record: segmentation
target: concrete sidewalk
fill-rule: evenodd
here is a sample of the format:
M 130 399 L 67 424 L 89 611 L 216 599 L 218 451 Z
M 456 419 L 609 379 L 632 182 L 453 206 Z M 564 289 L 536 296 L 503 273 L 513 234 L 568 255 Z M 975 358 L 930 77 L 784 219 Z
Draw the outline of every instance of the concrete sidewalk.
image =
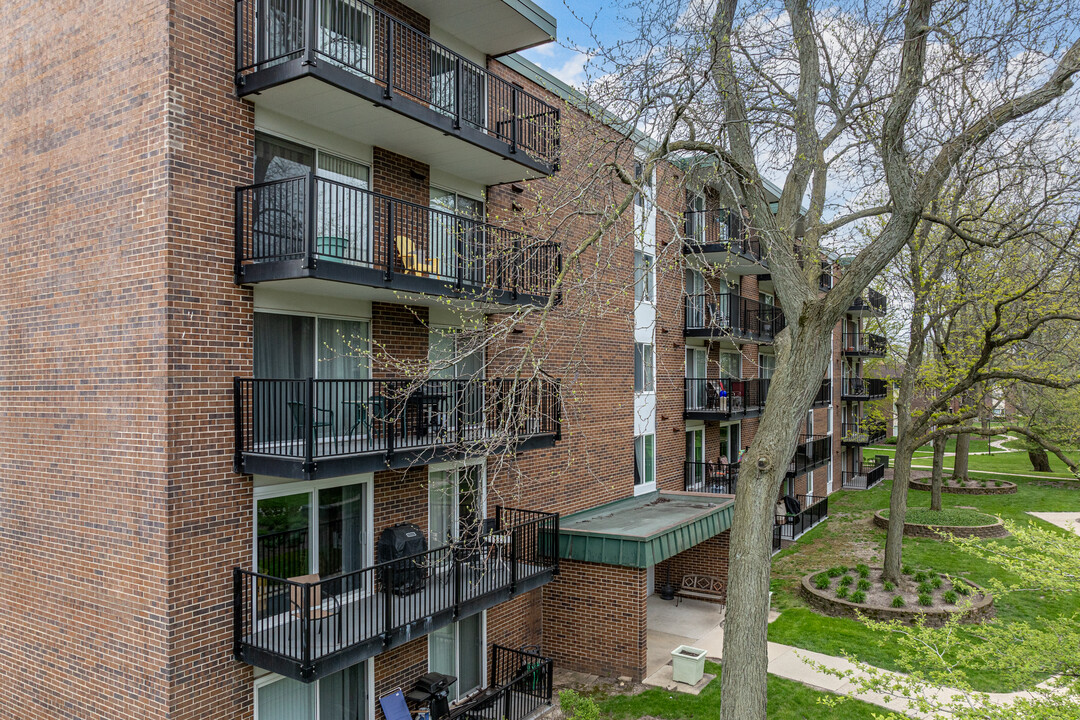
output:
M 859 672 L 854 664 L 845 659 L 778 643 L 768 642 L 768 673 L 798 682 L 817 689 L 861 700 L 913 718 L 929 717 L 908 710 L 906 701 L 877 693 L 858 692 L 852 681 L 824 673 L 815 664 L 837 670 Z M 644 680 L 644 684 L 686 692 L 690 687 L 672 682 L 669 671 L 660 670 L 666 663 L 660 662 L 664 656 L 670 661 L 670 651 L 682 643 L 706 650 L 708 659 L 722 661 L 724 630 L 722 623 L 695 637 L 687 637 L 687 633 L 694 634 L 693 629 L 700 629 L 709 622 L 699 615 L 690 622 L 678 622 L 678 613 L 682 608 L 660 606 L 658 602 L 650 598 L 649 636 L 650 676 Z M 1028 692 L 989 693 L 994 704 L 1007 705 L 1018 699 L 1033 696 Z M 945 689 L 938 696 L 942 701 L 961 696 L 959 691 Z M 769 621 L 773 621 L 779 614 L 771 611 Z M 660 617 L 654 619 L 654 607 Z M 668 631 L 678 629 L 678 635 Z

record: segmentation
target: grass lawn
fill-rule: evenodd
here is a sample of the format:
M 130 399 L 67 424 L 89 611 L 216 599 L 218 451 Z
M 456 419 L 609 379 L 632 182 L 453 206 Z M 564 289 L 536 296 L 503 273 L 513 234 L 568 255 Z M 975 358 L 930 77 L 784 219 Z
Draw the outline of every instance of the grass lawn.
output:
M 710 720 L 718 716 L 720 704 L 720 665 L 707 661 L 705 672 L 718 675 L 698 696 L 668 691 L 661 688 L 652 688 L 636 695 L 618 695 L 601 698 L 593 696 L 605 717 L 627 719 L 651 716 L 673 720 Z M 838 717 L 853 720 L 872 720 L 874 711 L 880 714 L 887 712 L 882 708 L 849 698 L 838 709 L 817 703 L 818 698 L 831 696 L 830 694 L 814 690 L 800 683 L 769 674 L 767 715 L 772 720 L 827 720 Z
M 1040 474 L 1033 471 L 1026 451 L 1006 453 L 995 452 L 991 455 L 969 455 L 969 470 L 972 475 L 977 475 L 977 470 L 1034 475 Z M 864 448 L 864 458 L 871 461 L 874 455 L 889 455 L 891 459 L 895 454 L 895 448 L 891 446 L 876 446 Z M 1053 455 L 1048 455 L 1052 472 L 1043 474 L 1069 476 L 1071 473 L 1061 460 Z M 913 464 L 932 466 L 932 452 L 924 454 L 916 452 Z M 943 467 L 950 472 L 953 466 L 953 457 L 945 457 Z M 993 478 L 1002 476 L 986 475 L 981 477 Z
M 887 481 L 869 491 L 841 491 L 829 497 L 830 518 L 773 559 L 774 604 L 783 614 L 769 626 L 769 640 L 834 655 L 848 654 L 879 667 L 896 670 L 895 650 L 854 619 L 825 617 L 812 612 L 796 594 L 800 577 L 808 572 L 859 562 L 881 565 L 885 534 L 870 523 L 872 511 L 888 507 L 892 481 Z M 1080 510 L 1080 482 L 1059 487 L 1020 477 L 1007 479 L 1018 483 L 1018 494 L 985 496 L 943 495 L 943 507 L 973 506 L 988 514 L 1020 522 L 1033 520 L 1025 511 Z M 904 538 L 904 563 L 963 577 L 983 586 L 993 576 L 1009 583 L 1013 579 L 999 569 L 956 552 L 947 543 L 921 538 Z M 1033 620 L 1080 613 L 1080 596 L 1052 597 L 1029 592 L 1018 592 L 996 599 L 997 617 L 1004 621 Z M 970 683 L 980 691 L 1012 691 L 1000 676 L 977 670 L 968 674 Z M 908 502 L 913 506 L 928 506 L 930 492 L 911 491 Z M 1025 461 L 1027 456 L 1016 454 Z

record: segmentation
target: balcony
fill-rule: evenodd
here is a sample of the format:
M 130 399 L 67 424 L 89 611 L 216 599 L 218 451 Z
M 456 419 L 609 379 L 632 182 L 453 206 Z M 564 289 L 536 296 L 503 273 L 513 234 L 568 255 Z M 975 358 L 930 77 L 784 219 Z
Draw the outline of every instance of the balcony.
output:
M 842 472 L 842 489 L 866 490 L 872 488 L 882 481 L 886 467 L 885 462 L 872 464 L 868 463 L 860 463 L 858 470 L 853 472 L 847 471 Z
M 362 127 L 364 141 L 486 185 L 549 175 L 557 169 L 559 149 L 559 110 L 363 0 L 340 2 L 316 0 L 236 0 L 236 79 L 238 94 L 264 109 L 345 137 L 353 136 Z M 404 122 L 389 115 L 388 111 L 408 119 Z
M 770 381 L 766 379 L 758 379 L 738 380 L 727 378 L 708 379 L 704 378 L 685 378 L 684 383 L 685 410 L 684 415 L 687 419 L 715 420 L 729 420 L 759 416 L 763 412 Z
M 543 707 L 552 705 L 553 691 L 553 661 L 536 653 L 491 645 L 490 676 L 488 687 L 452 709 L 451 717 L 459 720 L 497 718 L 501 720 L 524 720 L 535 716 Z
M 775 337 L 786 325 L 784 313 L 779 308 L 729 293 L 718 294 L 701 293 L 686 296 L 684 311 L 684 336 L 689 337 L 725 338 L 735 342 L 771 343 Z
M 558 571 L 559 514 L 498 508 L 492 537 L 500 542 L 451 545 L 369 566 L 357 571 L 307 582 L 294 578 L 281 578 L 237 568 L 233 572 L 234 654 L 239 661 L 309 683 L 547 584 Z
M 886 299 L 884 295 L 871 289 L 867 289 L 865 297 L 857 297 L 847 311 L 849 314 L 863 316 L 881 316 L 885 314 L 887 307 Z
M 860 401 L 884 398 L 889 394 L 889 385 L 887 380 L 876 378 L 849 377 L 841 379 L 841 399 L 845 401 Z
M 868 421 L 841 423 L 841 441 L 842 445 L 856 446 L 867 445 L 883 441 L 886 435 L 886 429 L 883 423 Z
M 684 464 L 684 491 L 734 495 L 740 467 L 740 463 L 705 463 L 687 460 Z
M 542 378 L 523 379 L 462 379 L 421 381 L 402 379 L 330 380 L 318 379 L 263 379 L 237 378 L 234 382 L 236 472 L 296 479 L 319 479 L 539 447 L 548 447 L 560 438 L 561 416 L 558 382 Z
M 872 333 L 841 333 L 841 355 L 848 357 L 864 357 L 881 358 L 885 357 L 887 349 L 887 342 L 883 336 Z
M 737 210 L 721 209 L 700 211 L 690 209 L 685 214 L 684 254 L 701 256 L 704 260 L 740 275 L 767 273 L 767 262 L 764 251 L 759 240 L 750 238 L 748 230 Z
M 390 197 L 310 174 L 240 188 L 236 190 L 235 277 L 238 284 L 285 280 L 294 285 L 320 280 L 382 289 L 392 299 L 397 292 L 412 292 L 503 305 L 546 303 L 561 268 L 561 249 L 557 243 L 542 241 L 511 230 Z
M 803 495 L 795 498 L 800 508 L 798 512 L 794 513 L 776 514 L 775 519 L 773 541 L 773 548 L 774 552 L 784 547 L 784 542 L 789 544 L 811 529 L 825 520 L 828 515 L 828 502 L 827 497 L 808 495 Z
M 827 435 L 804 435 L 797 446 L 794 457 L 791 462 L 787 473 L 788 477 L 797 477 L 806 474 L 826 465 L 830 460 L 832 452 L 832 436 Z
M 831 380 L 827 379 L 822 381 L 819 391 L 812 400 L 811 406 L 816 408 L 827 407 L 832 404 L 832 389 Z

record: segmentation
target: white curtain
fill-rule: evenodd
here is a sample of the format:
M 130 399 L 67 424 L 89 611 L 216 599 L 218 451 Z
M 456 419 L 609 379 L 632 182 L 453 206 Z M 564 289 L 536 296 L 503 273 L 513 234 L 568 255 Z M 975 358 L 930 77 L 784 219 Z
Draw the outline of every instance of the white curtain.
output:
M 430 471 L 429 476 L 429 537 L 430 547 L 439 547 L 450 543 L 456 529 L 454 524 L 455 518 L 456 492 L 453 475 L 446 471 Z
M 302 683 L 291 679 L 287 678 L 259 687 L 257 691 L 257 720 L 315 720 L 315 686 Z

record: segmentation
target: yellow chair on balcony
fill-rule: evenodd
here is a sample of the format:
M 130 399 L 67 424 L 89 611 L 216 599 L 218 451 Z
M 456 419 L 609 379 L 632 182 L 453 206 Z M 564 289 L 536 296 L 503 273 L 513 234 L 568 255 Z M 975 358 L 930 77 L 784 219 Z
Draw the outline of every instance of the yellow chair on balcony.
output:
M 420 259 L 413 240 L 400 234 L 395 239 L 395 246 L 398 257 L 407 272 L 432 274 L 438 275 L 439 258 Z

